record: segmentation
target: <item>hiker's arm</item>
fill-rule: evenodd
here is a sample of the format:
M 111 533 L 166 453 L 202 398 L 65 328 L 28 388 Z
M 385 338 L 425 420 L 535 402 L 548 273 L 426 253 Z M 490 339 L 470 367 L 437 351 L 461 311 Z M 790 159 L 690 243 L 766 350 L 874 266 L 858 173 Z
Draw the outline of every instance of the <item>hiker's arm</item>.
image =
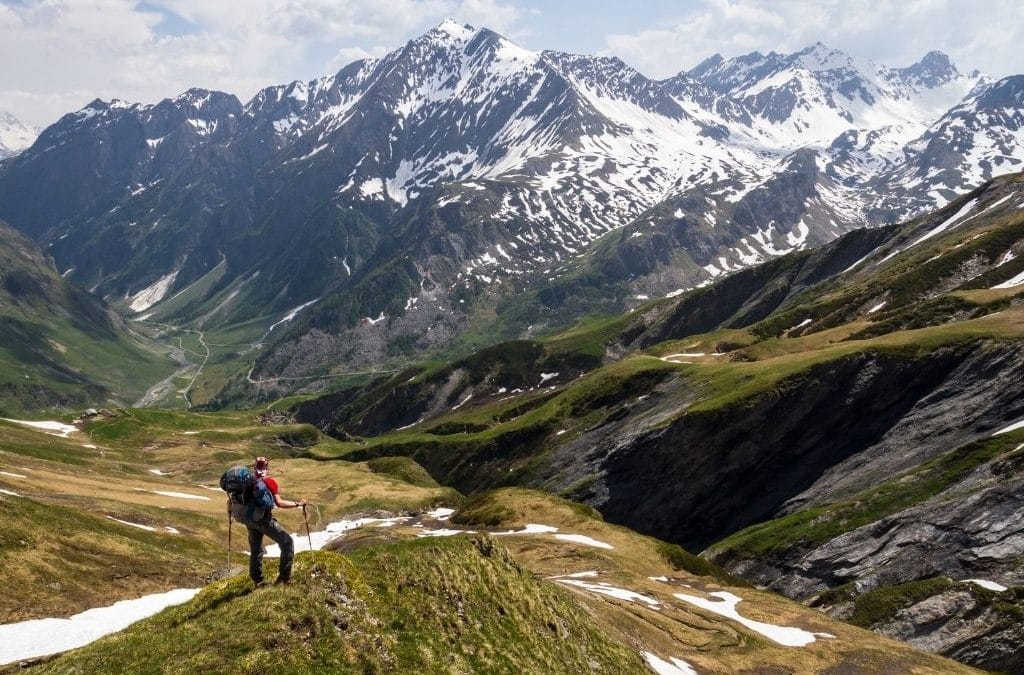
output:
M 274 498 L 276 506 L 280 508 L 297 508 L 306 504 L 306 500 L 303 499 L 298 501 L 287 501 L 282 499 L 279 494 L 274 494 Z

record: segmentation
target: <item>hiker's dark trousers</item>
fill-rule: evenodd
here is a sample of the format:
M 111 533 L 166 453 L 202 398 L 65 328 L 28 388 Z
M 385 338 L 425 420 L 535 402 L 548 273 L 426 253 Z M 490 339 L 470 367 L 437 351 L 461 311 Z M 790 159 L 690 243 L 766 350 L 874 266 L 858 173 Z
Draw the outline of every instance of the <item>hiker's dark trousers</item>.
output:
M 294 545 L 292 537 L 284 530 L 276 519 L 269 515 L 258 521 L 246 521 L 250 550 L 250 561 L 249 576 L 256 584 L 263 581 L 262 563 L 263 555 L 263 535 L 268 536 L 280 546 L 281 552 L 280 556 L 279 581 L 286 581 L 290 579 L 294 554 Z

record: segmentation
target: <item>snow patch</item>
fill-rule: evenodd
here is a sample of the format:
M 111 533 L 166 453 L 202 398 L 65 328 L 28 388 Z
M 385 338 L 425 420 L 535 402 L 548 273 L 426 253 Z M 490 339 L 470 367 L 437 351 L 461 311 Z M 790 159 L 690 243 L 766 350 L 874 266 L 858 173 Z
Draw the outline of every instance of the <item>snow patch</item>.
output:
M 642 651 L 641 654 L 651 669 L 655 671 L 658 675 L 697 675 L 697 671 L 688 663 L 678 658 L 670 657 L 669 660 L 664 660 L 650 652 Z
M 0 625 L 0 665 L 62 652 L 83 646 L 105 636 L 122 630 L 134 623 L 157 613 L 170 606 L 181 604 L 193 598 L 202 589 L 177 589 L 163 593 L 153 594 L 130 600 L 123 600 L 107 607 L 95 608 L 67 618 L 47 618 Z
M 406 517 L 376 518 L 369 517 L 354 519 L 346 519 L 329 523 L 324 530 L 310 533 L 292 533 L 295 552 L 310 550 L 310 541 L 312 541 L 312 550 L 320 550 L 328 543 L 338 538 L 346 532 L 369 525 L 380 527 L 390 527 L 408 522 L 412 518 Z M 280 547 L 276 543 L 265 547 L 265 557 L 280 558 Z
M 464 406 L 473 396 L 471 392 L 468 396 L 459 403 L 453 406 L 451 409 L 453 411 L 460 409 L 463 405 Z
M 455 509 L 444 507 L 439 507 L 426 513 L 427 516 L 439 520 L 448 520 L 455 511 Z
M 588 570 L 569 574 L 557 575 L 550 577 L 551 579 L 572 578 L 593 578 L 598 576 L 600 572 L 592 570 Z
M 706 353 L 702 352 L 688 352 L 684 353 L 677 353 L 668 355 L 660 358 L 660 360 L 671 363 L 690 363 L 677 360 L 683 358 L 697 358 L 706 356 Z
M 1012 432 L 1013 431 L 1024 428 L 1024 420 L 1022 420 L 1007 426 L 993 433 L 992 436 L 994 436 Z
M 588 536 L 579 534 L 566 534 L 558 533 L 559 528 L 547 525 L 530 523 L 526 525 L 524 529 L 490 533 L 493 536 L 507 536 L 537 534 L 551 534 L 557 539 L 564 541 L 581 544 L 598 548 L 613 550 L 614 547 L 604 542 L 599 541 Z
M 971 211 L 977 203 L 978 199 L 974 198 L 961 207 L 956 213 L 915 241 L 910 246 L 914 246 L 945 231 L 964 217 L 967 213 Z
M 476 533 L 472 530 L 458 530 L 441 528 L 443 529 L 430 530 L 426 530 L 422 532 L 418 532 L 416 536 L 420 538 L 427 537 L 446 537 L 461 534 Z
M 871 307 L 867 312 L 868 314 L 872 314 L 877 312 L 886 306 L 887 302 L 883 301 Z
M 128 521 L 121 520 L 108 515 L 107 518 L 116 522 L 133 527 L 151 532 L 156 531 L 156 528 L 149 526 L 141 524 Z
M 661 604 L 658 600 L 631 590 L 616 587 L 603 583 L 593 583 L 571 578 L 560 578 L 555 581 L 563 584 L 570 585 L 586 589 L 592 592 L 631 602 L 636 602 L 641 603 L 653 608 L 660 608 Z
M 6 418 L 0 418 L 1 420 L 37 429 L 49 434 L 66 438 L 72 433 L 78 431 L 77 427 L 56 421 L 29 421 Z
M 708 594 L 716 600 L 683 594 L 673 594 L 676 598 L 695 606 L 731 619 L 752 630 L 765 636 L 781 645 L 788 646 L 802 647 L 816 641 L 816 634 L 796 627 L 788 627 L 752 620 L 740 615 L 736 608 L 741 601 L 740 597 L 726 591 L 716 591 Z M 823 638 L 826 634 L 817 634 Z
M 363 196 L 372 198 L 381 196 L 384 191 L 384 183 L 382 179 L 378 178 L 374 178 L 366 181 L 361 184 L 359 188 L 360 192 Z
M 566 541 L 583 544 L 588 546 L 610 550 L 614 550 L 614 547 L 604 542 L 599 541 L 585 535 L 575 534 L 553 534 L 554 538 L 564 541 Z
M 1023 271 L 1010 279 L 992 287 L 992 289 L 1002 289 L 1013 288 L 1017 286 L 1024 285 L 1024 271 Z
M 0 471 L 0 475 L 10 477 L 23 479 L 27 479 L 26 475 L 4 471 Z
M 304 309 L 318 302 L 321 298 L 317 298 L 302 304 L 292 309 L 281 319 L 270 326 L 266 331 L 265 336 L 274 330 L 277 326 L 291 321 L 300 312 Z
M 546 525 L 529 523 L 522 529 L 491 533 L 492 536 L 520 535 L 527 534 L 536 534 L 553 533 L 558 531 L 558 528 Z
M 997 592 L 1003 592 L 1007 590 L 1007 587 L 992 581 L 981 579 L 967 579 L 964 581 L 975 584 L 983 588 Z

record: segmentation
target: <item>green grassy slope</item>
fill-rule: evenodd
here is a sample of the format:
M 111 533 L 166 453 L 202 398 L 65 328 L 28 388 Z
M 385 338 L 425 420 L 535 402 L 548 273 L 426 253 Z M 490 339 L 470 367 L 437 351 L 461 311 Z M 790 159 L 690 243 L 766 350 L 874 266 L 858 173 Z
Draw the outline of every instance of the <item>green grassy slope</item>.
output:
M 0 388 L 0 416 L 10 416 L 37 412 L 42 409 L 130 402 L 143 394 L 148 386 L 172 373 L 176 366 L 152 342 L 132 332 L 100 301 L 61 278 L 50 259 L 23 235 L 0 222 Z
M 201 585 L 213 578 L 244 566 L 244 530 L 235 524 L 233 552 L 228 556 L 224 496 L 216 486 L 221 473 L 231 465 L 250 462 L 255 455 L 269 456 L 286 498 L 307 497 L 315 506 L 309 510 L 310 526 L 316 529 L 349 513 L 416 510 L 437 504 L 457 505 L 462 498 L 454 491 L 425 480 L 422 469 L 409 462 L 388 471 L 348 462 L 325 464 L 291 457 L 297 452 L 333 443 L 313 428 L 300 425 L 261 425 L 255 412 L 202 414 L 144 409 L 128 411 L 87 425 L 66 439 L 0 421 L 0 488 L 17 496 L 0 493 L 4 522 L 0 538 L 0 583 L 5 591 L 0 601 L 0 623 L 50 616 L 65 616 L 112 601 L 176 587 Z M 303 528 L 301 511 L 284 511 L 279 518 L 293 532 Z M 191 500 L 161 493 L 191 494 Z M 125 523 L 153 528 L 148 531 Z

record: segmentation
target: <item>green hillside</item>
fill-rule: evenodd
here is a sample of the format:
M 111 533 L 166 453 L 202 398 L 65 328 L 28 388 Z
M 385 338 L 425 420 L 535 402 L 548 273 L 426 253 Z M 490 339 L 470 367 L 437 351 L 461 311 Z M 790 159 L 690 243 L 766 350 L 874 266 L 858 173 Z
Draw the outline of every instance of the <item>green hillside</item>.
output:
M 50 258 L 25 236 L 0 222 L 0 336 L 0 416 L 11 416 L 57 408 L 78 408 L 129 403 L 142 396 L 149 386 L 170 375 L 176 366 L 156 344 L 132 332 L 117 315 L 96 298 L 62 279 Z

